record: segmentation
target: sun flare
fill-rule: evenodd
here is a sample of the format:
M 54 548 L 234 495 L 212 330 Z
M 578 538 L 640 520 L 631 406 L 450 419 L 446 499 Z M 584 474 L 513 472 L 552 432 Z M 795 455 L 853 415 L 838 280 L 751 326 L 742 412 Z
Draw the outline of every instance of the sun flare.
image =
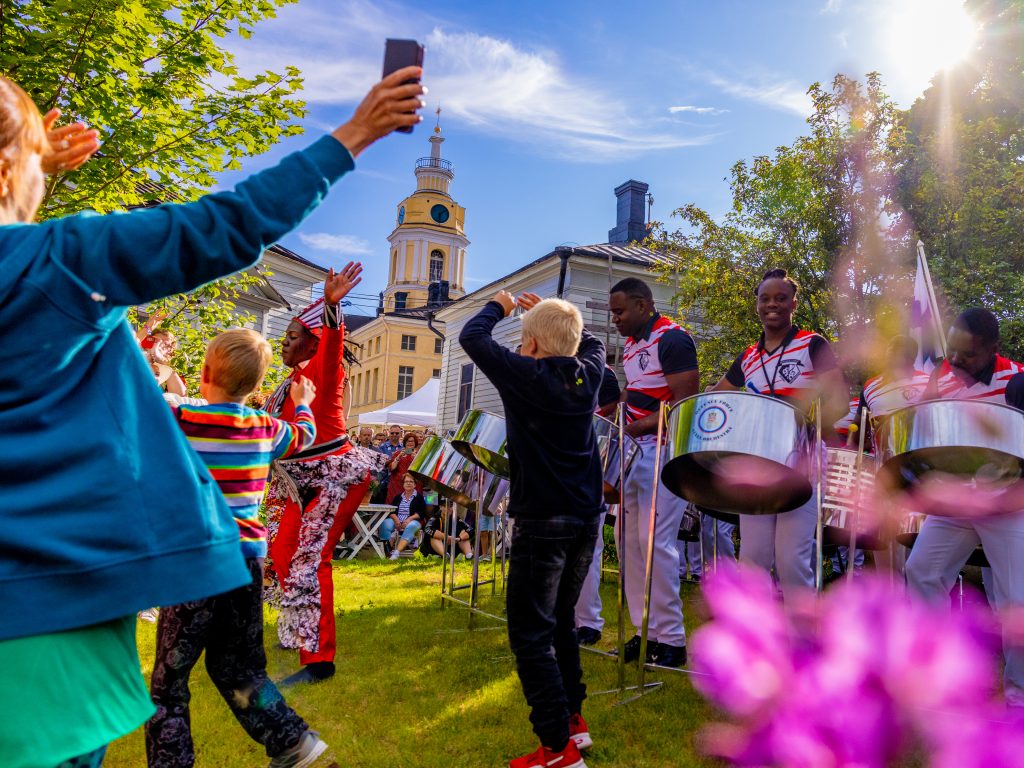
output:
M 926 81 L 938 71 L 952 66 L 965 57 L 973 47 L 978 25 L 965 9 L 962 0 L 896 0 L 892 3 L 886 30 L 887 43 L 905 78 Z

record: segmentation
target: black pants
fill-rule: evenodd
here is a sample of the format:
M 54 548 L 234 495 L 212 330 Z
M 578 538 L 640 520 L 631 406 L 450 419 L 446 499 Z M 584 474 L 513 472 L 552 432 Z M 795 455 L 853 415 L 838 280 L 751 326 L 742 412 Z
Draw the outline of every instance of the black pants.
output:
M 266 658 L 263 645 L 262 560 L 251 559 L 247 561 L 252 577 L 250 584 L 220 595 L 160 610 L 156 655 L 151 684 L 151 697 L 158 711 L 145 725 L 146 748 L 149 767 L 191 768 L 195 761 L 189 714 L 189 675 L 205 649 L 206 667 L 211 679 L 241 725 L 252 738 L 265 746 L 268 756 L 273 757 L 296 745 L 308 726 L 288 705 L 266 673 Z
M 552 749 L 563 749 L 568 739 L 569 716 L 580 712 L 586 689 L 582 681 L 578 643 L 574 623 L 574 608 L 591 562 L 600 528 L 599 518 L 583 519 L 568 514 L 544 519 L 516 518 L 512 536 L 507 592 L 508 635 L 524 694 L 531 709 L 530 720 L 542 744 Z

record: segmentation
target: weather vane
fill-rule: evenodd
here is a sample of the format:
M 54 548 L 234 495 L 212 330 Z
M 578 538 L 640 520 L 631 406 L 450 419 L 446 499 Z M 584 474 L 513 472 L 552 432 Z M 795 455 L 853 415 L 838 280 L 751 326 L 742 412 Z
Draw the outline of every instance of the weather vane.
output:
M 440 121 L 441 107 L 439 102 L 435 112 L 437 117 L 434 132 L 440 134 L 440 130 L 439 123 Z

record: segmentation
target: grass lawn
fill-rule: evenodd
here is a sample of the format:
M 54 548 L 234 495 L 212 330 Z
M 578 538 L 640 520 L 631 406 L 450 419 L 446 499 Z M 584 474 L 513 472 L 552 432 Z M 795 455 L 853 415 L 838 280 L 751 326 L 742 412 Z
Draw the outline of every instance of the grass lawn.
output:
M 460 607 L 439 605 L 440 564 L 418 558 L 397 563 L 375 560 L 335 563 L 335 608 L 338 615 L 338 673 L 330 682 L 288 690 L 287 700 L 330 745 L 316 766 L 387 768 L 398 766 L 501 766 L 536 746 L 502 623 L 480 616 L 469 631 L 469 613 Z M 583 708 L 595 742 L 587 757 L 588 766 L 606 768 L 670 768 L 722 765 L 699 756 L 694 748 L 695 732 L 714 713 L 692 689 L 686 674 L 648 673 L 648 680 L 663 680 L 663 687 L 637 701 L 615 707 L 619 694 L 592 696 Z M 221 768 L 266 765 L 267 757 L 236 723 L 200 664 L 193 673 L 191 715 L 198 765 Z M 113 768 L 145 766 L 142 728 L 113 744 L 103 765 Z M 584 676 L 591 693 L 616 687 L 615 660 L 583 653 Z M 277 649 L 273 613 L 268 610 L 265 628 L 271 678 L 280 679 L 297 669 L 297 653 Z M 138 641 L 143 670 L 148 680 L 154 652 L 155 625 L 139 622 Z M 606 625 L 602 648 L 612 648 L 616 608 L 613 582 L 603 585 Z M 684 583 L 683 592 L 689 630 L 701 612 L 699 588 Z M 481 608 L 501 615 L 503 596 L 483 586 Z M 458 565 L 462 584 L 469 581 L 469 565 Z M 636 670 L 627 670 L 627 682 L 636 678 Z

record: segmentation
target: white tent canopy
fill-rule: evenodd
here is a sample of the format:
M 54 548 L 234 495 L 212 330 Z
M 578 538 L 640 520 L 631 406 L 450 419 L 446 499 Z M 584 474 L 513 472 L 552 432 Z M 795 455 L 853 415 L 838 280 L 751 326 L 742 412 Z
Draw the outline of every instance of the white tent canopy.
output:
M 437 408 L 440 380 L 432 377 L 425 385 L 407 397 L 385 408 L 358 415 L 359 425 L 374 424 L 395 424 L 434 427 L 437 421 Z

